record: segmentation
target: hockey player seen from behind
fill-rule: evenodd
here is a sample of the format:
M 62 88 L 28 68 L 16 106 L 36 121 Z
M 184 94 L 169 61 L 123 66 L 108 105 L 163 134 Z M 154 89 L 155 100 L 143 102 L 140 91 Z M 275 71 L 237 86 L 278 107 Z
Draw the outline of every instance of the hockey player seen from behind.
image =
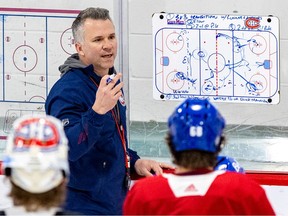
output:
M 189 98 L 179 105 L 169 118 L 168 123 L 168 135 L 166 141 L 172 156 L 172 161 L 176 166 L 174 173 L 165 173 L 162 175 L 138 180 L 132 187 L 128 194 L 124 203 L 123 212 L 126 215 L 212 215 L 276 215 L 269 201 L 263 188 L 257 183 L 246 175 L 240 172 L 233 172 L 225 170 L 214 170 L 217 160 L 218 155 L 225 143 L 225 136 L 222 134 L 225 127 L 225 120 L 213 104 L 206 100 Z
M 12 130 L 8 137 L 4 155 L 3 166 L 4 172 L 11 184 L 11 189 L 9 195 L 15 205 L 0 212 L 0 215 L 52 215 L 77 215 L 73 212 L 66 212 L 61 209 L 66 196 L 66 183 L 69 176 L 68 159 L 68 142 L 61 121 L 51 116 L 22 116 L 14 122 Z

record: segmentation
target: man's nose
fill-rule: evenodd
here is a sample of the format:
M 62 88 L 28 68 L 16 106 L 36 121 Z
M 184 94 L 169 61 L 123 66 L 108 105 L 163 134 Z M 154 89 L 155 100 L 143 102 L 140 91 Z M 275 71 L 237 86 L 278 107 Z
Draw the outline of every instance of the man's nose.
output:
M 113 46 L 112 42 L 108 39 L 105 39 L 103 43 L 103 49 L 111 49 Z

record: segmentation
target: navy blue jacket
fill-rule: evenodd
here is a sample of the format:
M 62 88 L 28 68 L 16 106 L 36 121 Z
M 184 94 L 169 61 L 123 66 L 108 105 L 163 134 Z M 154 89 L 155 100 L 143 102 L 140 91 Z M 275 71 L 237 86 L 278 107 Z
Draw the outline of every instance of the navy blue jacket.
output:
M 92 108 L 96 96 L 97 86 L 91 81 L 91 77 L 98 85 L 101 78 L 96 75 L 93 71 L 93 65 L 83 68 L 72 68 L 59 79 L 54 85 L 50 91 L 46 101 L 45 108 L 47 114 L 57 117 L 63 122 L 65 131 L 69 141 L 69 153 L 70 179 L 68 185 L 68 189 L 66 209 L 85 214 L 122 214 L 122 205 L 128 189 L 124 186 L 125 173 L 125 157 L 123 148 L 119 134 L 117 130 L 115 122 L 110 111 L 104 115 L 97 114 Z M 126 133 L 126 106 L 121 105 L 118 100 L 118 106 L 120 110 L 121 121 Z M 139 157 L 135 151 L 128 149 L 131 161 L 131 172 L 133 172 L 134 164 Z M 127 135 L 125 138 L 127 144 Z

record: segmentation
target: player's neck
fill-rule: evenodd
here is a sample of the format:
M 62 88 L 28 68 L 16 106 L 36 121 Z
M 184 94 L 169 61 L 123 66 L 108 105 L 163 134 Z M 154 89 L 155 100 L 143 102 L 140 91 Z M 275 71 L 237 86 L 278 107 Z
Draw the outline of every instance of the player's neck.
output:
M 175 174 L 180 174 L 190 172 L 196 171 L 199 169 L 194 169 L 182 167 L 176 167 L 175 172 Z M 205 168 L 201 168 L 204 169 L 211 170 L 212 172 L 213 168 L 214 167 L 207 167 Z

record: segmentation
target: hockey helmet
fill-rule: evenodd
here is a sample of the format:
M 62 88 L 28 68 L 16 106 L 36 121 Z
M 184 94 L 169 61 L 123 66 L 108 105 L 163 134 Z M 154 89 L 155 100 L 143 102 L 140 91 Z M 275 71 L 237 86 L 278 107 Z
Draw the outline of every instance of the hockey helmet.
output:
M 217 163 L 214 169 L 215 170 L 226 170 L 241 173 L 245 173 L 245 171 L 243 167 L 233 158 L 225 156 L 218 156 L 217 159 Z
M 168 122 L 169 132 L 172 137 L 173 144 L 176 151 L 199 150 L 210 152 L 217 152 L 220 148 L 220 140 L 223 130 L 225 127 L 225 120 L 215 107 L 210 103 L 208 99 L 188 98 L 178 106 L 171 116 L 169 117 Z
M 6 148 L 4 154 L 3 164 L 4 172 L 7 176 L 10 176 L 12 182 L 26 191 L 33 193 L 41 193 L 49 191 L 60 184 L 63 180 L 64 176 L 68 176 L 69 172 L 67 155 L 68 153 L 68 141 L 64 132 L 61 121 L 51 116 L 22 116 L 16 120 L 13 124 L 12 130 L 8 136 Z

